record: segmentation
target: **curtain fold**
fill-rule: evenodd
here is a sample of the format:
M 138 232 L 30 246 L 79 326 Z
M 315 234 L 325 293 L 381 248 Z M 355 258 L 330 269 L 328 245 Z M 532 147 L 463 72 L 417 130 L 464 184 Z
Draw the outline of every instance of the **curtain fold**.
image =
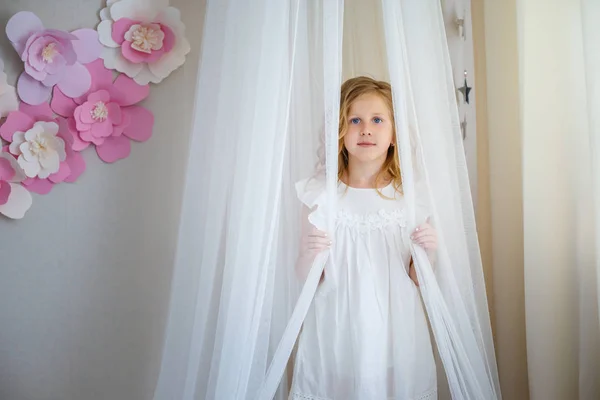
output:
M 585 247 L 581 249 L 586 259 L 583 261 L 580 279 L 580 295 L 579 299 L 581 331 L 580 335 L 579 364 L 580 369 L 579 392 L 581 399 L 592 399 L 600 397 L 600 258 L 600 48 L 597 41 L 600 36 L 600 2 L 592 0 L 581 0 L 582 31 L 583 37 L 583 51 L 585 75 L 585 86 L 587 98 L 588 140 L 583 146 L 589 148 L 590 164 L 589 162 L 590 178 L 587 184 L 589 189 L 583 195 L 589 197 L 590 205 L 588 209 L 591 214 L 583 216 L 584 223 L 590 225 L 586 233 L 588 236 L 583 243 Z
M 523 181 L 526 321 L 530 395 L 533 400 L 573 398 L 584 400 L 600 399 L 600 328 L 598 310 L 598 211 L 598 115 L 600 111 L 598 100 L 599 49 L 597 43 L 600 6 L 596 1 L 583 0 L 568 2 L 555 0 L 542 3 L 523 0 L 519 2 L 519 30 L 522 132 L 523 144 Z

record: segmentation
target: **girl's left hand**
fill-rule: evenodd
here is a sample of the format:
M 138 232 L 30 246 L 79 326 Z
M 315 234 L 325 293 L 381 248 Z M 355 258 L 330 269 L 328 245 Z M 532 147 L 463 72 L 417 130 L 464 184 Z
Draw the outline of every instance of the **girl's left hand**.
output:
M 428 219 L 427 222 L 417 227 L 411 236 L 411 240 L 417 245 L 423 248 L 427 253 L 432 263 L 436 262 L 434 253 L 438 246 L 437 232 L 429 223 Z M 411 259 L 409 270 L 409 277 L 414 282 L 417 287 L 420 286 L 414 264 L 412 258 Z
M 429 220 L 421 225 L 417 227 L 411 236 L 411 240 L 417 245 L 421 247 L 428 252 L 436 251 L 438 244 L 437 231 L 430 225 Z

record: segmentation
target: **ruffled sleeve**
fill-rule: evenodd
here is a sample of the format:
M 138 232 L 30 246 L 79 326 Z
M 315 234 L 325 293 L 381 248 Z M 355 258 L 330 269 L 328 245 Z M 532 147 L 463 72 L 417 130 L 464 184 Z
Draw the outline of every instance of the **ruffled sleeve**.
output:
M 308 216 L 309 222 L 321 231 L 326 231 L 327 226 L 326 211 L 326 186 L 324 178 L 318 176 L 301 180 L 295 184 L 298 199 L 312 211 Z

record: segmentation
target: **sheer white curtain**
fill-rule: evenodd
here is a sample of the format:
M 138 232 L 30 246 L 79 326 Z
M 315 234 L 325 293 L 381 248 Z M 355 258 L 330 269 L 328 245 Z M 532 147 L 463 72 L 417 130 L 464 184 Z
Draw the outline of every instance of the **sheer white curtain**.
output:
M 193 127 L 170 310 L 160 374 L 154 400 L 205 399 L 270 399 L 281 381 L 275 397 L 285 399 L 289 383 L 283 373 L 299 329 L 324 267 L 330 282 L 336 275 L 336 263 L 325 253 L 317 258 L 304 285 L 298 284 L 293 270 L 300 229 L 300 205 L 293 191 L 293 182 L 311 175 L 318 160 L 326 169 L 328 198 L 327 215 L 330 226 L 336 222 L 337 138 L 342 59 L 343 0 L 262 0 L 208 0 Z M 439 0 L 383 0 L 377 18 L 385 31 L 383 62 L 387 64 L 394 90 L 395 110 L 409 225 L 417 226 L 416 204 L 425 204 L 438 230 L 441 244 L 435 271 L 421 248 L 412 248 L 427 310 L 453 395 L 457 399 L 500 399 L 500 394 L 472 205 Z M 324 144 L 321 160 L 317 157 L 319 145 Z M 345 60 L 361 60 L 360 53 Z M 345 48 L 352 48 L 352 34 Z
M 339 102 L 340 65 L 335 60 L 341 37 L 342 22 L 339 2 L 289 0 L 208 0 L 193 125 L 169 317 L 160 373 L 154 399 L 251 399 L 257 395 L 275 350 L 289 321 L 300 288 L 294 273 L 294 263 L 298 253 L 300 210 L 293 188 L 295 182 L 311 174 L 316 163 L 319 135 L 325 122 L 325 104 Z M 287 382 L 284 378 L 277 398 L 286 398 Z
M 599 152 L 600 136 L 599 126 L 600 104 L 600 49 L 598 45 L 600 13 L 600 3 L 594 0 L 561 1 L 557 0 L 543 2 L 523 0 L 518 2 L 523 156 L 525 283 L 528 363 L 531 399 L 573 399 L 590 400 L 600 398 L 600 327 L 598 309 L 598 276 L 600 241 Z

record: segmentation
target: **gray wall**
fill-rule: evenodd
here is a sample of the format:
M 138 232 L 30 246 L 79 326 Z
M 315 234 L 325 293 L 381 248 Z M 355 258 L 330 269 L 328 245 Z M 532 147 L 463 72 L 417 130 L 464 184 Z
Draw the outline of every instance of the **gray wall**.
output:
M 23 220 L 15 221 L 0 218 L 0 400 L 145 400 L 151 398 L 160 360 L 164 325 L 168 309 L 170 285 L 183 180 L 200 43 L 203 0 L 172 0 L 170 4 L 181 9 L 192 51 L 185 65 L 160 84 L 152 86 L 150 98 L 143 103 L 156 114 L 154 136 L 146 143 L 134 143 L 130 157 L 111 165 L 103 164 L 92 149 L 84 151 L 88 168 L 76 184 L 59 184 L 47 196 L 34 195 L 34 204 Z M 3 33 L 6 22 L 17 10 L 35 11 L 47 27 L 65 29 L 96 26 L 99 11 L 105 3 L 100 0 L 0 0 L 0 55 L 5 61 L 9 80 L 15 81 L 23 66 Z

